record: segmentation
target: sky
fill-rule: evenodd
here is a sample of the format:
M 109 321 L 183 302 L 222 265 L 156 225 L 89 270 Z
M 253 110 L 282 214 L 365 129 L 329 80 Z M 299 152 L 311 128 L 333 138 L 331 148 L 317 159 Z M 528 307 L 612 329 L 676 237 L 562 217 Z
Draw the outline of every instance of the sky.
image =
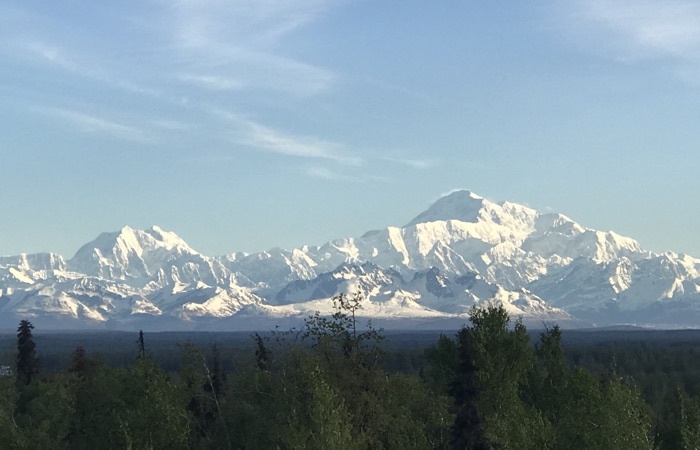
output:
M 700 3 L 695 1 L 581 0 L 514 2 L 474 2 L 275 0 L 125 0 L 121 2 L 0 0 L 0 255 L 51 251 L 68 257 L 104 231 L 155 226 L 174 231 L 198 251 L 210 255 L 294 247 L 362 234 L 368 230 L 405 225 L 444 193 L 463 187 L 491 200 L 522 203 L 543 212 L 562 212 L 584 226 L 634 237 L 648 250 L 700 254 Z

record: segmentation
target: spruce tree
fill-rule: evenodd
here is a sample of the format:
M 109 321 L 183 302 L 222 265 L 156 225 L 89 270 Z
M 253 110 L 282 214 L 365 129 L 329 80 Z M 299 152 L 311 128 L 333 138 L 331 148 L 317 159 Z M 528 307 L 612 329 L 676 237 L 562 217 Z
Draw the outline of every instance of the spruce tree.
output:
M 139 337 L 137 341 L 138 347 L 138 359 L 142 359 L 146 357 L 145 346 L 144 336 L 142 330 L 140 330 L 139 335 Z
M 67 369 L 67 372 L 73 374 L 82 379 L 88 378 L 95 373 L 100 364 L 99 360 L 88 357 L 85 349 L 82 345 L 78 345 L 74 351 L 72 358 Z
M 27 320 L 22 320 L 17 330 L 17 357 L 16 359 L 17 381 L 19 385 L 28 385 L 38 372 L 38 360 L 36 356 L 35 345 L 32 336 L 32 330 L 35 327 Z
M 265 345 L 263 338 L 257 333 L 253 337 L 256 346 L 255 348 L 256 366 L 258 370 L 265 371 L 269 370 L 270 366 L 270 352 Z
M 452 430 L 452 445 L 454 449 L 484 450 L 492 448 L 484 433 L 484 421 L 477 407 L 479 392 L 478 368 L 475 364 L 475 353 L 470 329 L 462 328 L 458 334 L 458 348 L 459 364 L 455 380 L 449 392 L 454 398 L 453 411 L 456 415 Z

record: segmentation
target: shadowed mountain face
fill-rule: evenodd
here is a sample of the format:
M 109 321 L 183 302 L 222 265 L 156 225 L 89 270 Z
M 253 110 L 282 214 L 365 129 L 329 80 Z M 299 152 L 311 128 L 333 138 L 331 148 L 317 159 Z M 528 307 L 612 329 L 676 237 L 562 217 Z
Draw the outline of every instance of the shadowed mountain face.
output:
M 543 214 L 524 206 L 508 202 L 494 203 L 468 191 L 455 191 L 443 197 L 403 227 L 390 227 L 365 233 L 361 237 L 340 239 L 321 245 L 289 250 L 278 249 L 252 254 L 237 253 L 216 257 L 199 254 L 174 233 L 155 227 L 148 230 L 124 229 L 103 234 L 84 246 L 69 260 L 54 254 L 20 255 L 0 258 L 0 312 L 7 317 L 40 317 L 77 327 L 107 324 L 114 328 L 136 321 L 147 324 L 149 316 L 160 323 L 184 323 L 213 319 L 238 318 L 235 323 L 244 323 L 246 318 L 279 320 L 305 316 L 316 311 L 331 313 L 331 297 L 342 292 L 363 292 L 367 299 L 363 315 L 390 319 L 431 320 L 464 318 L 471 307 L 490 302 L 502 303 L 513 315 L 532 319 L 566 321 L 580 316 L 595 323 L 700 324 L 700 260 L 671 252 L 659 255 L 643 250 L 635 240 L 613 233 L 588 229 L 561 214 Z

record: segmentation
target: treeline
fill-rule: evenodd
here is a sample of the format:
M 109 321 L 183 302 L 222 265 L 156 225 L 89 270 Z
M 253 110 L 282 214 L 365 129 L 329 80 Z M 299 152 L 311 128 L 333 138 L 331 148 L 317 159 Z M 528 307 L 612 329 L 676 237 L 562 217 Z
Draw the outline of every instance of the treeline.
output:
M 206 351 L 194 346 L 183 346 L 177 372 L 166 371 L 154 361 L 143 333 L 134 338 L 133 362 L 125 367 L 111 367 L 78 346 L 64 370 L 46 374 L 39 372 L 41 349 L 34 346 L 31 323 L 23 321 L 18 330 L 16 359 L 12 375 L 0 377 L 0 447 L 16 449 L 85 449 L 108 448 L 149 449 L 276 449 L 632 449 L 692 449 L 700 442 L 700 402 L 673 379 L 664 379 L 659 386 L 665 391 L 648 402 L 629 373 L 654 369 L 642 350 L 622 354 L 621 362 L 614 354 L 582 352 L 565 355 L 557 326 L 543 332 L 534 344 L 522 322 L 512 323 L 503 307 L 492 306 L 472 311 L 471 322 L 454 337 L 442 336 L 428 350 L 384 352 L 384 335 L 369 324 L 360 327 L 356 315 L 363 299 L 341 295 L 335 298 L 336 313 L 331 317 L 311 316 L 302 329 L 255 336 L 247 360 L 227 361 L 216 345 Z M 570 364 L 576 358 L 589 366 Z

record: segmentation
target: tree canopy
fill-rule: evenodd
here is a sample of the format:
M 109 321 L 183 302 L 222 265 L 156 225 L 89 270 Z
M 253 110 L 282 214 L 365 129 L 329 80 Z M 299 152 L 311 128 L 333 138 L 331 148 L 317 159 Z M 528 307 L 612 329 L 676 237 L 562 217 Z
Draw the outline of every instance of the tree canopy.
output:
M 614 365 L 597 372 L 569 363 L 562 345 L 563 331 L 556 326 L 545 329 L 534 342 L 521 321 L 511 319 L 502 306 L 492 305 L 472 310 L 469 322 L 452 337 L 442 334 L 430 348 L 408 354 L 421 366 L 399 371 L 401 354 L 387 346 L 384 332 L 361 318 L 362 296 L 336 296 L 336 311 L 328 317 L 317 314 L 308 318 L 302 329 L 253 335 L 245 357 L 234 361 L 218 344 L 202 348 L 183 343 L 178 370 L 166 371 L 153 360 L 154 345 L 146 353 L 143 333 L 131 340 L 131 358 L 125 367 L 111 367 L 84 346 L 77 346 L 64 370 L 38 374 L 37 351 L 30 322 L 22 321 L 17 330 L 16 380 L 0 377 L 0 441 L 4 447 L 21 449 L 154 448 L 190 449 L 225 448 L 338 449 L 602 449 L 694 449 L 700 435 L 700 399 L 680 389 L 666 391 L 655 415 L 632 379 L 618 374 Z

